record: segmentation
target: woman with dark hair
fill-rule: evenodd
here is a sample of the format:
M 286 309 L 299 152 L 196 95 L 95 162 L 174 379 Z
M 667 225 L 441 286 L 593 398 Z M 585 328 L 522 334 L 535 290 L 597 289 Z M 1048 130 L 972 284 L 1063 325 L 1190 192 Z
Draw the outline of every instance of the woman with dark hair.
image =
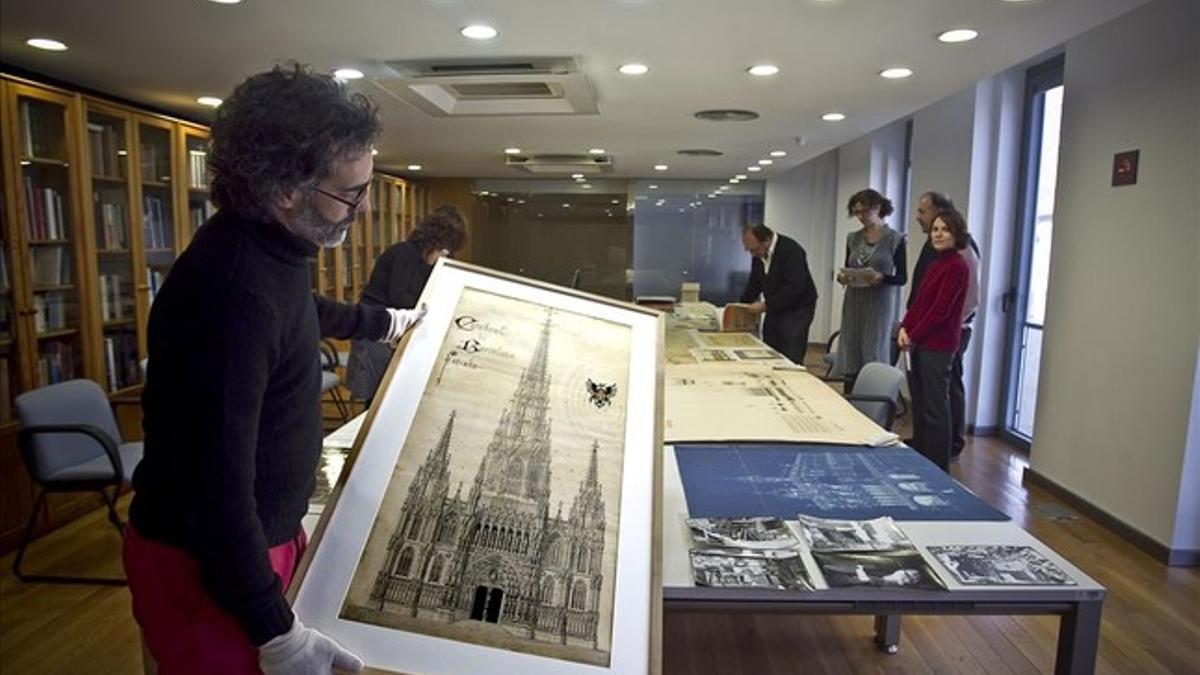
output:
M 888 226 L 883 220 L 893 212 L 892 202 L 876 190 L 864 189 L 851 196 L 847 204 L 848 215 L 857 218 L 863 227 L 847 235 L 845 266 L 837 275 L 837 281 L 846 287 L 834 371 L 845 380 L 845 392 L 852 392 L 855 378 L 864 364 L 871 362 L 891 363 L 893 327 L 901 290 L 907 280 L 906 247 L 905 237 Z
M 418 223 L 406 241 L 390 246 L 376 261 L 369 280 L 361 295 L 361 303 L 408 309 L 414 308 L 438 259 L 452 255 L 461 249 L 465 241 L 465 221 L 459 209 L 451 204 L 438 207 Z M 356 340 L 352 342 L 350 356 L 347 366 L 347 383 L 353 397 L 371 403 L 394 351 L 390 345 L 373 341 Z
M 968 246 L 969 238 L 962 214 L 953 209 L 945 209 L 935 215 L 930 230 L 930 241 L 937 255 L 927 269 L 914 301 L 907 311 L 898 334 L 899 348 L 911 352 L 910 393 L 913 404 L 914 433 L 913 444 L 919 452 L 945 470 L 949 469 L 952 430 L 949 391 L 952 362 L 960 340 L 963 308 L 967 295 L 970 273 L 968 264 L 959 253 Z

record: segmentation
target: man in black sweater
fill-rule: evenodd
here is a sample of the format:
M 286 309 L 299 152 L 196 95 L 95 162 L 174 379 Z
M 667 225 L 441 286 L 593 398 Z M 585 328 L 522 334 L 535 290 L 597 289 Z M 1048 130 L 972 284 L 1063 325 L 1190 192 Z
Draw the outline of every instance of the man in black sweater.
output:
M 763 327 L 763 340 L 796 364 L 802 365 L 808 345 L 808 334 L 814 315 L 818 294 L 807 263 L 805 251 L 795 240 L 774 232 L 764 224 L 747 224 L 742 227 L 743 246 L 752 256 L 751 274 L 741 297 L 741 302 L 748 303 L 751 311 L 766 314 Z
M 338 246 L 364 205 L 373 167 L 370 148 L 380 127 L 375 107 L 361 95 L 350 96 L 338 82 L 295 66 L 255 75 L 239 86 L 218 111 L 209 154 L 213 198 L 220 209 L 178 259 L 153 303 L 148 330 L 149 364 L 143 396 L 145 455 L 136 472 L 124 557 L 135 613 L 150 651 L 164 673 L 330 673 L 332 667 L 358 671 L 362 661 L 327 637 L 299 623 L 283 595 L 305 543 L 300 524 L 314 485 L 322 434 L 318 341 L 323 337 L 393 340 L 420 317 L 418 312 L 334 302 L 311 293 L 308 260 L 321 247 Z

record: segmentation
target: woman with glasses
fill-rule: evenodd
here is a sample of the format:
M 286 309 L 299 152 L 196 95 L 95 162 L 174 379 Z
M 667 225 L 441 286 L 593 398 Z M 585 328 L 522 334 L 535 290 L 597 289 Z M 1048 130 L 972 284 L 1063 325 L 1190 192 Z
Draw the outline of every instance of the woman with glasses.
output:
M 845 287 L 841 325 L 835 363 L 835 373 L 844 379 L 846 394 L 851 392 L 858 373 L 867 362 L 892 363 L 892 342 L 891 337 L 901 290 L 907 280 L 906 247 L 905 236 L 888 226 L 883 220 L 894 211 L 891 201 L 876 190 L 864 189 L 851 196 L 847 205 L 848 214 L 860 221 L 862 228 L 847 235 L 845 266 L 837 273 L 837 281 Z
M 406 241 L 391 246 L 376 260 L 371 276 L 361 295 L 361 303 L 388 307 L 408 309 L 414 308 L 438 259 L 450 256 L 460 250 L 465 241 L 465 221 L 460 211 L 453 204 L 438 207 L 418 223 Z M 348 386 L 354 398 L 366 401 L 369 405 L 375 394 L 394 351 L 388 344 L 357 340 L 352 342 L 347 371 Z

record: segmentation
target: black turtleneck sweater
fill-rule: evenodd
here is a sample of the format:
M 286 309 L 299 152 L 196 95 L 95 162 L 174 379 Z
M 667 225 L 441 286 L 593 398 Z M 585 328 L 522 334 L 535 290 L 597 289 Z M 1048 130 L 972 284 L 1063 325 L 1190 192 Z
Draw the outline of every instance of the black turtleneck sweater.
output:
M 204 226 L 173 266 L 151 308 L 148 331 L 149 366 L 142 398 L 146 452 L 133 477 L 135 495 L 129 512 L 132 524 L 144 537 L 182 549 L 198 561 L 204 585 L 218 605 L 234 616 L 255 645 L 263 643 L 291 628 L 292 614 L 269 562 L 268 549 L 297 537 L 314 484 L 322 437 L 321 378 L 318 344 L 321 337 L 382 339 L 391 321 L 383 306 L 341 304 L 312 294 L 307 260 L 317 252 L 315 246 L 291 234 L 279 224 L 244 221 L 233 214 L 219 213 Z

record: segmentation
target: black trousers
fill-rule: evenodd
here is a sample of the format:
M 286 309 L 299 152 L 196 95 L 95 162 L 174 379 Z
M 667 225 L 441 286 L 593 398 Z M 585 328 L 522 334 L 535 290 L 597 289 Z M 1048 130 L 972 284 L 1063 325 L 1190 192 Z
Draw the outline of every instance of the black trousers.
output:
M 815 308 L 807 308 L 779 314 L 768 312 L 764 320 L 763 339 L 766 344 L 782 354 L 797 365 L 803 365 L 808 345 L 809 330 L 814 317 Z
M 911 367 L 909 373 L 909 385 L 913 408 L 914 429 L 913 444 L 922 455 L 948 472 L 951 454 L 951 426 L 950 386 L 951 366 L 954 356 L 952 352 L 923 351 L 916 347 L 911 353 Z
M 957 456 L 962 452 L 965 446 L 965 392 L 963 380 L 963 359 L 972 334 L 972 329 L 969 325 L 961 329 L 960 343 L 952 361 L 950 377 L 949 390 L 951 417 L 951 456 Z

